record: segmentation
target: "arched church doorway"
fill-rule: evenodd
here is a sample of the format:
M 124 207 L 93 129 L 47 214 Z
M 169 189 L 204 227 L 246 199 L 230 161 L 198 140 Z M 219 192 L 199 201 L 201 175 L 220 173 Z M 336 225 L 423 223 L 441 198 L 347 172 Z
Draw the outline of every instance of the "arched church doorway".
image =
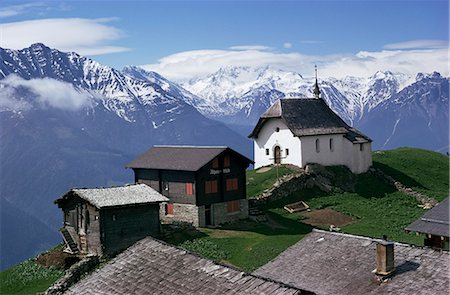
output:
M 280 146 L 276 146 L 274 150 L 274 164 L 280 164 L 281 162 L 281 150 Z

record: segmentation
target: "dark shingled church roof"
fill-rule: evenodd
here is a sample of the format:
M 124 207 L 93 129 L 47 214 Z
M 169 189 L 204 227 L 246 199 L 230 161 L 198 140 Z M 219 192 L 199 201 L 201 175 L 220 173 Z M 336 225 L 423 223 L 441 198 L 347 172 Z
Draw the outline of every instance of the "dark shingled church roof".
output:
M 446 199 L 424 214 L 422 217 L 411 224 L 405 229 L 408 231 L 416 232 L 440 236 L 449 237 L 450 224 L 449 219 L 449 196 Z
M 145 169 L 177 170 L 180 171 L 197 171 L 216 157 L 227 150 L 241 158 L 249 164 L 254 162 L 233 150 L 227 147 L 185 146 L 154 146 L 143 154 L 128 164 L 126 167 L 136 169 L 140 168 Z
M 309 234 L 268 263 L 255 271 L 254 274 L 276 280 L 319 294 L 394 294 L 398 295 L 423 294 L 448 294 L 450 278 L 449 251 L 437 251 L 430 248 L 424 248 L 398 243 L 394 243 L 394 253 L 396 270 L 391 278 L 381 284 L 374 279 L 376 275 L 372 272 L 376 267 L 376 245 L 378 240 L 370 238 L 319 230 L 314 230 Z
M 359 131 L 349 126 L 335 113 L 330 109 L 323 99 L 319 98 L 291 98 L 287 99 L 281 99 L 274 103 L 260 118 L 252 133 L 248 136 L 251 138 L 257 138 L 258 134 L 266 122 L 273 118 L 281 118 L 287 126 L 293 133 L 294 135 L 299 137 L 304 136 L 330 134 L 343 134 L 346 138 L 355 143 L 371 142 L 371 139 L 363 134 Z
M 152 238 L 147 237 L 133 245 L 106 264 L 71 287 L 65 294 L 181 294 L 197 294 L 201 295 L 222 294 L 266 294 L 283 295 L 304 294 L 300 289 L 278 282 L 253 275 L 214 262 Z

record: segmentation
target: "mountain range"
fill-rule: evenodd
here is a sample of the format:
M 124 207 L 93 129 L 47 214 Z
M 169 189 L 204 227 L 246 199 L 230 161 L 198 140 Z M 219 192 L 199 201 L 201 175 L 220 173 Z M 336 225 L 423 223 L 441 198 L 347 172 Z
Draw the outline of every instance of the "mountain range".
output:
M 64 53 L 41 44 L 35 44 L 22 50 L 0 49 L 0 134 L 1 174 L 0 185 L 2 229 L 1 236 L 1 267 L 4 268 L 48 248 L 48 244 L 56 244 L 61 240 L 57 231 L 62 225 L 62 213 L 52 202 L 72 187 L 87 187 L 106 186 L 134 182 L 133 173 L 125 169 L 125 164 L 155 144 L 212 145 L 227 145 L 250 157 L 251 153 L 251 142 L 223 124 L 205 117 L 186 101 L 190 99 L 188 92 L 164 83 L 163 78 L 157 75 L 143 79 L 131 67 L 121 72 L 74 53 Z M 26 234 L 30 225 L 38 219 L 47 233 L 40 232 L 38 237 Z M 12 215 L 3 211 L 11 209 L 22 213 Z M 9 229 L 8 224 L 15 224 L 21 228 Z M 23 246 L 18 254 L 18 240 Z
M 134 66 L 128 66 L 120 71 L 73 52 L 63 52 L 49 48 L 42 44 L 34 44 L 22 50 L 0 49 L 0 144 L 1 258 L 1 269 L 5 268 L 54 245 L 61 240 L 57 232 L 63 215 L 52 201 L 73 187 L 90 187 L 115 185 L 133 181 L 133 174 L 124 168 L 126 163 L 155 144 L 214 145 L 227 145 L 251 158 L 253 145 L 246 137 L 260 116 L 273 102 L 282 97 L 311 97 L 314 80 L 293 72 L 284 71 L 270 67 L 225 67 L 214 73 L 182 83 L 175 83 L 156 73 Z M 407 145 L 448 152 L 448 79 L 438 73 L 420 74 L 414 77 L 388 71 L 375 73 L 371 77 L 319 78 L 319 85 L 324 99 L 344 120 L 360 129 L 374 139 L 374 148 L 391 148 Z

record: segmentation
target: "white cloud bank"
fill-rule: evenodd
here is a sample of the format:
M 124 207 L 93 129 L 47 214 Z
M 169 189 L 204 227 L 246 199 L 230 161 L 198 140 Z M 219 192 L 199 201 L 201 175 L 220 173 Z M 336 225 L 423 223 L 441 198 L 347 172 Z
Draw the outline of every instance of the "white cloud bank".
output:
M 44 19 L 7 23 L 1 24 L 0 28 L 1 32 L 0 37 L 0 47 L 14 49 L 21 49 L 29 46 L 34 43 L 43 43 L 50 47 L 65 51 L 74 51 L 83 55 L 97 55 L 127 51 L 131 49 L 124 47 L 111 45 L 108 43 L 122 39 L 125 35 L 121 30 L 108 24 L 116 19 L 112 18 L 91 19 L 79 18 L 55 18 L 53 19 Z
M 18 99 L 14 89 L 19 87 L 23 87 L 34 93 L 36 101 L 40 107 L 46 108 L 51 107 L 66 110 L 78 110 L 84 107 L 91 106 L 92 102 L 91 98 L 87 93 L 78 91 L 71 84 L 53 79 L 49 78 L 25 80 L 16 75 L 13 74 L 0 81 L 0 107 L 15 110 L 26 110 L 31 107 L 30 103 L 23 100 Z
M 212 73 L 225 66 L 271 66 L 285 70 L 298 72 L 305 76 L 312 76 L 314 72 L 314 65 L 318 64 L 319 76 L 341 78 L 347 76 L 354 76 L 367 77 L 373 75 L 376 71 L 388 71 L 401 72 L 413 76 L 420 72 L 430 72 L 437 71 L 448 77 L 448 47 L 444 48 L 403 50 L 361 51 L 355 54 L 317 55 L 306 55 L 298 52 L 286 53 L 256 49 L 238 50 L 203 50 L 187 51 L 174 54 L 161 58 L 158 63 L 143 65 L 145 69 L 154 71 L 173 80 L 182 81 Z

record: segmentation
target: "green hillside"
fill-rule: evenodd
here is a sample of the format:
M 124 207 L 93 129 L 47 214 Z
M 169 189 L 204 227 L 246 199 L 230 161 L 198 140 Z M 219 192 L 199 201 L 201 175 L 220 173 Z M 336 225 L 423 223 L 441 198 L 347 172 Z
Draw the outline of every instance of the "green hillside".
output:
M 282 199 L 268 203 L 259 208 L 268 216 L 266 221 L 259 222 L 248 220 L 226 225 L 217 229 L 202 229 L 184 230 L 167 235 L 162 239 L 186 249 L 226 264 L 230 264 L 246 271 L 252 271 L 266 263 L 310 232 L 313 227 L 328 229 L 331 223 L 340 228 L 340 232 L 373 237 L 380 237 L 385 234 L 392 240 L 419 245 L 423 244 L 423 236 L 405 233 L 404 228 L 426 212 L 413 197 L 398 192 L 375 174 L 367 173 L 355 176 L 343 167 L 325 167 L 324 173 L 332 176 L 336 183 L 353 189 L 344 189 L 328 193 L 315 189 L 301 189 Z M 430 151 L 412 148 L 400 148 L 394 150 L 374 152 L 373 157 L 375 167 L 411 188 L 440 201 L 448 195 L 449 162 L 447 156 Z M 63 273 L 52 269 L 46 269 L 29 260 L 0 273 L 1 293 L 20 294 L 28 294 L 44 290 Z M 247 172 L 247 198 L 253 198 L 272 186 L 277 181 L 277 170 L 269 167 L 263 170 Z M 283 206 L 298 201 L 304 201 L 312 208 L 311 212 L 288 213 Z M 292 173 L 291 168 L 282 166 L 278 171 L 279 176 Z M 22 276 L 22 272 L 27 272 L 27 276 Z
M 422 149 L 402 147 L 394 150 L 382 151 L 377 151 L 373 153 L 373 157 L 374 167 L 381 169 L 388 175 L 419 192 L 421 192 L 440 201 L 446 198 L 449 194 L 449 157 L 440 153 Z
M 368 173 L 356 176 L 341 167 L 327 167 L 325 173 L 334 175 L 337 182 L 345 183 L 347 181 L 353 182 L 354 191 L 342 191 L 328 194 L 316 189 L 302 189 L 283 199 L 269 203 L 261 207 L 269 218 L 267 222 L 246 221 L 228 225 L 220 229 L 202 229 L 198 231 L 180 233 L 168 238 L 168 241 L 208 257 L 234 265 L 246 271 L 252 271 L 266 263 L 290 246 L 298 241 L 314 227 L 328 229 L 331 223 L 339 227 L 341 232 L 372 237 L 380 237 L 385 234 L 392 240 L 419 245 L 423 245 L 423 237 L 404 232 L 404 228 L 426 212 L 414 198 L 398 192 L 374 174 Z M 441 200 L 446 196 L 448 188 L 448 157 L 431 151 L 412 148 L 400 148 L 400 149 L 378 152 L 374 152 L 374 166 L 408 186 L 429 196 Z M 276 168 L 259 171 L 247 171 L 247 198 L 253 198 L 272 186 L 277 180 Z M 312 208 L 310 213 L 289 213 L 282 208 L 287 204 L 304 200 Z M 291 173 L 290 168 L 281 166 L 278 172 L 279 176 Z M 215 248 L 220 255 L 211 255 L 209 248 Z

